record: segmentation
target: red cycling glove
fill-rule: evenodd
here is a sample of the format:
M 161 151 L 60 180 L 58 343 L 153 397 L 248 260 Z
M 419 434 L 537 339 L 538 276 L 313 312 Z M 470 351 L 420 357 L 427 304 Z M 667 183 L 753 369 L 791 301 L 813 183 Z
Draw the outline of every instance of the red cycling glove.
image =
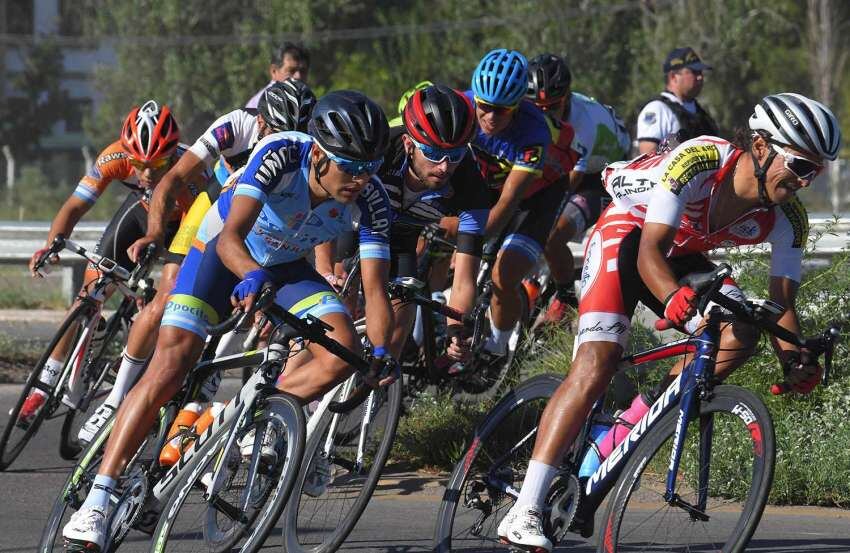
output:
M 794 392 L 800 394 L 807 394 L 812 392 L 817 385 L 821 382 L 823 371 L 822 367 L 816 362 L 812 363 L 807 354 L 801 356 L 800 352 L 793 351 L 786 354 L 783 364 L 783 370 L 785 378 L 785 385 Z
M 693 315 L 697 293 L 693 289 L 687 286 L 682 286 L 672 293 L 666 300 L 664 312 L 664 317 L 676 326 L 681 327 Z

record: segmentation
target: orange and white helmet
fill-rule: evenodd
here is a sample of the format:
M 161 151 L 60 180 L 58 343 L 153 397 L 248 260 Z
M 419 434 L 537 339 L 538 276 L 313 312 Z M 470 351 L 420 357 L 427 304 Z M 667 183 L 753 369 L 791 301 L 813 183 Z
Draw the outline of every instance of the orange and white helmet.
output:
M 164 104 L 161 108 L 155 101 L 151 100 L 141 106 L 133 108 L 125 119 L 121 135 L 122 146 L 131 157 L 142 162 L 150 162 L 171 155 L 175 150 L 179 142 L 180 136 L 178 125 L 169 107 Z

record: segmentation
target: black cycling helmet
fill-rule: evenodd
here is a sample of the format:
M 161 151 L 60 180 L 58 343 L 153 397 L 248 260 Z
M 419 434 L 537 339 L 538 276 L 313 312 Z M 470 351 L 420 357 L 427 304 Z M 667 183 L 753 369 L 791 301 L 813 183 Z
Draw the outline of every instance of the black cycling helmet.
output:
M 360 92 L 349 90 L 329 92 L 319 100 L 314 108 L 308 127 L 310 133 L 322 149 L 331 154 L 351 160 L 371 161 L 382 158 L 389 145 L 389 127 L 387 119 L 383 111 L 376 103 Z
M 477 128 L 474 108 L 469 99 L 463 94 L 443 85 L 433 85 L 417 91 L 410 97 L 404 108 L 402 116 L 407 133 L 419 143 L 446 149 L 456 148 L 468 144 Z
M 311 113 L 316 103 L 316 96 L 307 85 L 300 81 L 289 77 L 286 81 L 273 83 L 265 90 L 258 102 L 258 111 L 265 122 L 274 132 L 289 131 L 297 131 L 306 132 Z
M 550 103 L 565 96 L 570 89 L 571 81 L 571 73 L 566 63 L 561 57 L 546 53 L 532 59 L 529 64 L 529 75 L 527 96 L 536 103 Z

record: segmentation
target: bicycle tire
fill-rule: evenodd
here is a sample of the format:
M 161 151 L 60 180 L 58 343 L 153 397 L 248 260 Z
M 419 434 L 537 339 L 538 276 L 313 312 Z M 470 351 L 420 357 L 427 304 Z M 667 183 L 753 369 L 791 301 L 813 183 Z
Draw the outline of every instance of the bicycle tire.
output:
M 66 382 L 62 381 L 57 382 L 58 386 L 51 388 L 39 381 L 42 370 L 53 350 L 71 326 L 77 322 L 81 322 L 80 328 L 84 328 L 92 314 L 92 306 L 83 301 L 67 316 L 49 343 L 41 357 L 32 370 L 13 409 L 9 413 L 9 418 L 0 438 L 0 471 L 5 470 L 20 454 L 26 445 L 39 429 L 46 417 L 53 414 L 59 407 L 62 393 Z M 12 446 L 12 435 L 16 428 L 21 428 L 17 423 L 21 409 L 30 392 L 36 387 L 47 393 L 46 400 L 34 418 Z M 76 338 L 69 349 L 68 356 L 72 353 L 74 344 L 80 338 Z M 67 362 L 66 358 L 63 368 Z
M 80 428 L 74 424 L 82 417 L 83 421 L 98 397 L 98 391 L 105 380 L 105 377 L 115 365 L 121 361 L 121 354 L 103 363 L 102 358 L 108 351 L 114 340 L 122 346 L 126 340 L 118 333 L 124 328 L 122 323 L 130 318 L 135 308 L 135 301 L 130 298 L 125 298 L 119 308 L 108 322 L 108 326 L 97 351 L 92 353 L 87 360 L 81 377 L 88 386 L 82 393 L 78 409 L 69 409 L 64 418 L 60 436 L 59 452 L 62 458 L 68 460 L 76 459 L 83 448 L 80 444 L 77 436 Z
M 88 493 L 102 459 L 108 439 L 115 421 L 116 414 L 115 412 L 92 439 L 71 471 L 54 503 L 39 542 L 37 551 L 41 553 L 64 552 L 64 541 L 60 533 L 70 509 L 77 510 Z M 160 444 L 164 441 L 174 415 L 161 410 L 156 432 L 151 432 L 142 443 L 136 453 L 130 460 L 123 474 L 125 474 L 135 467 L 141 456 L 151 444 Z M 114 549 L 115 542 L 105 547 Z M 159 448 L 155 449 L 151 453 L 155 455 Z
M 275 420 L 285 426 L 287 435 L 285 455 L 281 454 L 277 458 L 283 461 L 283 467 L 276 466 L 268 479 L 276 485 L 262 496 L 262 503 L 256 506 L 256 512 L 246 517 L 247 527 L 233 527 L 224 533 L 220 540 L 204 550 L 231 551 L 250 528 L 250 534 L 238 550 L 244 553 L 256 551 L 262 546 L 283 511 L 297 477 L 304 451 L 306 424 L 302 407 L 296 398 L 288 394 L 280 392 L 266 398 L 263 413 L 257 420 Z M 175 523 L 192 491 L 203 493 L 206 488 L 200 481 L 210 469 L 210 463 L 229 462 L 234 453 L 241 458 L 238 445 L 234 440 L 235 452 L 221 452 L 226 445 L 232 429 L 237 422 L 235 418 L 222 427 L 202 445 L 185 467 L 164 507 L 153 537 L 151 551 L 160 553 L 185 550 L 191 547 L 192 539 L 188 532 L 175 530 Z M 207 522 L 202 535 L 206 535 L 209 528 L 210 516 L 216 516 L 209 507 L 201 507 L 206 510 L 204 517 Z M 170 540 L 172 530 L 179 536 L 191 540 L 182 544 L 175 539 Z
M 378 393 L 385 394 L 385 400 L 374 411 L 377 416 L 380 411 L 386 414 L 386 420 L 381 428 L 375 428 L 373 422 L 373 430 L 383 430 L 372 457 L 370 466 L 359 492 L 355 491 L 357 476 L 352 477 L 350 467 L 357 464 L 345 454 L 351 452 L 351 457 L 356 457 L 356 447 L 360 439 L 360 421 L 365 415 L 369 404 L 368 400 L 359 407 L 348 413 L 339 415 L 326 411 L 322 414 L 317 426 L 308 442 L 303 463 L 295 488 L 297 492 L 292 494 L 283 516 L 283 535 L 284 549 L 291 553 L 328 553 L 337 550 L 355 527 L 373 494 L 392 448 L 401 412 L 402 380 L 398 380 Z M 333 472 L 349 470 L 348 474 L 336 475 L 319 498 L 312 497 L 303 491 L 304 484 L 312 466 L 328 438 L 328 432 L 336 416 L 333 462 L 330 467 Z M 316 516 L 320 510 L 329 515 L 342 514 L 341 520 L 329 521 L 325 517 L 323 525 L 328 531 L 323 533 L 321 529 L 305 528 L 305 522 L 319 523 Z M 308 534 L 312 540 L 320 539 L 319 543 L 307 544 L 302 542 Z M 308 515 L 299 526 L 299 516 L 305 510 Z M 350 414 L 353 424 L 346 424 Z M 357 493 L 352 502 L 348 500 Z
M 530 378 L 505 395 L 488 413 L 476 429 L 472 440 L 465 451 L 464 457 L 457 462 L 448 482 L 436 518 L 433 551 L 437 553 L 447 553 L 460 550 L 457 544 L 453 544 L 455 521 L 459 504 L 464 497 L 464 488 L 469 482 L 472 473 L 491 438 L 506 438 L 509 425 L 503 424 L 510 416 L 527 407 L 541 410 L 563 381 L 563 375 L 545 374 Z M 508 502 L 490 512 L 480 523 L 482 529 L 487 518 L 491 518 L 491 526 L 493 531 L 500 518 L 499 513 L 507 513 Z M 498 537 L 494 535 L 491 539 L 481 538 L 473 533 L 474 538 L 484 542 L 491 548 L 498 546 Z M 517 435 L 528 435 L 520 425 L 509 428 Z M 515 483 L 521 483 L 521 475 L 515 474 Z M 496 500 L 498 494 L 493 494 L 488 501 Z M 535 429 L 540 414 L 533 422 Z M 486 474 L 493 469 L 488 467 Z
M 737 553 L 745 549 L 761 518 L 772 483 L 775 459 L 775 436 L 772 422 L 765 404 L 748 390 L 736 386 L 724 385 L 714 388 L 710 399 L 700 404 L 700 417 L 691 422 L 688 428 L 688 439 L 698 436 L 699 428 L 692 427 L 704 417 L 713 420 L 715 444 L 718 437 L 718 414 L 731 415 L 721 419 L 721 426 L 741 423 L 743 444 L 752 446 L 752 483 L 740 517 L 723 545 L 713 541 L 704 527 L 701 532 L 690 516 L 674 516 L 685 512 L 666 504 L 663 499 L 664 488 L 653 489 L 652 459 L 661 451 L 658 461 L 664 469 L 657 479 L 666 479 L 666 467 L 669 462 L 669 453 L 660 450 L 674 434 L 679 413 L 677 408 L 665 415 L 640 441 L 626 465 L 614 489 L 614 495 L 610 498 L 598 547 L 598 552 L 607 553 L 647 550 L 647 538 L 639 534 L 633 537 L 641 543 L 632 548 L 620 541 L 628 538 L 628 529 L 635 526 L 631 518 L 624 524 L 624 519 L 631 497 L 636 497 L 635 510 L 652 511 L 645 507 L 648 496 L 663 496 L 658 501 L 664 503 L 674 515 L 666 517 L 679 535 L 687 533 L 702 545 L 684 546 L 689 551 L 721 551 L 725 553 Z M 677 493 L 685 497 L 682 491 L 688 481 L 687 462 L 684 458 L 677 477 Z M 716 519 L 726 516 L 709 503 L 706 513 L 713 512 Z M 654 528 L 652 539 L 662 539 L 662 531 L 660 524 Z M 722 446 L 725 450 L 736 443 L 726 438 Z M 677 543 L 677 551 L 683 546 Z M 685 524 L 690 519 L 692 524 Z

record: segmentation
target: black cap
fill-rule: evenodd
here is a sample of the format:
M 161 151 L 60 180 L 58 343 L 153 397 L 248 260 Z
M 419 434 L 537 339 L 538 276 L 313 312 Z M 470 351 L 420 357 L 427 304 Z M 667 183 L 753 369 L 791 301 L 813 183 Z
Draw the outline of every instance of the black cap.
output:
M 663 72 L 667 73 L 671 71 L 684 68 L 688 68 L 697 71 L 701 71 L 707 69 L 712 69 L 712 67 L 704 63 L 697 54 L 691 47 L 683 47 L 672 50 L 667 56 L 663 66 Z

